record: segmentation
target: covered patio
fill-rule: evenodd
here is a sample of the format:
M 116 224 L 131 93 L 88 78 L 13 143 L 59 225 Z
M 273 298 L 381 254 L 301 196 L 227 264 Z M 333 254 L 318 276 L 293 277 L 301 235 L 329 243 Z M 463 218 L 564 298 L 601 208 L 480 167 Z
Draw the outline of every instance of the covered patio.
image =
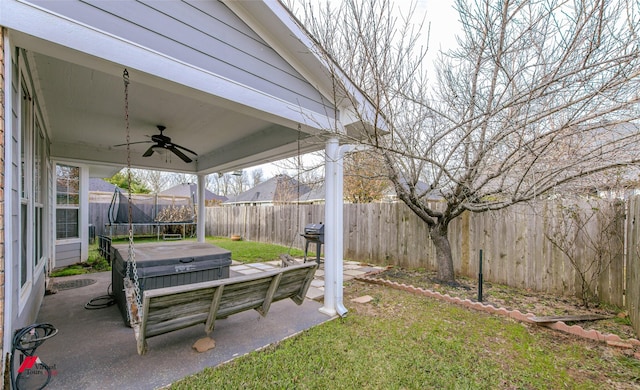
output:
M 323 269 L 319 269 L 303 304 L 299 306 L 290 300 L 274 303 L 266 317 L 262 317 L 255 311 L 246 311 L 216 322 L 215 330 L 211 335 L 216 344 L 214 349 L 200 353 L 191 348 L 195 341 L 204 337 L 203 326 L 195 326 L 149 339 L 149 352 L 142 356 L 137 355 L 133 330 L 125 326 L 116 305 L 93 310 L 85 310 L 85 305 L 92 299 L 105 295 L 111 282 L 111 274 L 107 272 L 56 278 L 56 282 L 60 289 L 56 294 L 46 296 L 38 317 L 38 322 L 52 323 L 58 330 L 58 334 L 46 341 L 37 350 L 36 355 L 52 369 L 53 375 L 47 389 L 86 389 L 90 388 L 113 389 L 133 388 L 140 389 L 155 389 L 200 371 L 207 367 L 212 367 L 285 339 L 305 330 L 333 319 L 319 311 L 324 287 Z M 377 269 L 348 261 L 344 268 L 344 276 L 348 279 Z M 232 276 L 246 271 L 250 266 L 236 264 L 231 267 Z M 274 262 L 265 265 L 278 266 Z
M 110 320 L 74 314 L 78 303 L 91 298 L 66 291 L 43 298 L 48 273 L 65 262 L 85 261 L 88 254 L 88 182 L 90 177 L 108 177 L 125 166 L 193 174 L 198 177 L 198 198 L 203 200 L 207 175 L 230 172 L 311 151 L 326 150 L 325 283 L 323 306 L 312 302 L 307 326 L 346 312 L 342 304 L 342 156 L 348 149 L 339 142 L 343 134 L 358 135 L 371 126 L 353 112 L 353 103 L 372 108 L 355 85 L 332 74 L 332 65 L 280 1 L 80 1 L 4 0 L 0 2 L 0 22 L 3 46 L 4 134 L 3 187 L 4 255 L 3 357 L 11 351 L 13 332 L 37 321 L 51 322 L 62 330 L 56 321 L 101 324 Z M 64 338 L 62 333 L 42 347 L 62 351 L 54 363 L 59 370 L 64 361 L 74 361 L 76 366 L 64 369 L 94 376 L 103 370 L 111 382 L 122 372 L 133 372 L 125 357 L 137 358 L 129 342 L 95 346 L 83 351 L 85 340 Z M 79 338 L 83 331 L 93 341 L 118 341 L 118 334 L 71 327 Z M 103 349 L 107 352 L 82 371 L 79 364 Z M 197 225 L 197 241 L 204 242 L 205 224 L 201 218 Z M 256 329 L 254 337 L 243 337 L 266 345 Z M 48 308 L 63 295 L 67 297 L 52 311 Z M 197 214 L 204 215 L 204 202 L 199 202 Z M 173 350 L 166 350 L 162 358 L 174 357 Z M 295 315 L 296 321 L 307 321 L 306 315 Z M 97 284 L 89 287 L 107 291 Z
M 91 299 L 105 294 L 112 278 L 110 273 L 101 273 L 88 276 L 97 282 L 89 286 L 62 291 L 46 297 L 37 321 L 51 323 L 59 330 L 58 334 L 44 343 L 37 351 L 37 356 L 53 369 L 52 380 L 46 389 L 125 389 L 156 389 L 208 367 L 214 367 L 224 362 L 284 339 L 331 319 L 317 310 L 322 306 L 319 302 L 307 299 L 300 307 L 288 300 L 274 304 L 269 314 L 264 318 L 254 311 L 247 311 L 216 322 L 216 328 L 211 336 L 216 342 L 215 348 L 200 354 L 191 348 L 196 340 L 205 337 L 202 326 L 196 326 L 152 338 L 149 342 L 149 352 L 141 357 L 137 353 L 133 330 L 125 326 L 116 304 L 105 309 L 87 310 L 83 306 Z

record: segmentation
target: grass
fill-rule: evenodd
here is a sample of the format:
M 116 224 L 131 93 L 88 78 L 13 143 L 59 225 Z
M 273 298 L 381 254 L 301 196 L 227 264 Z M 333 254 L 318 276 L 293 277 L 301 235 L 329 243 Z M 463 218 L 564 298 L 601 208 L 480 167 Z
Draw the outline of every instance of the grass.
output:
M 204 238 L 206 242 L 231 251 L 232 255 L 232 259 L 244 263 L 250 263 L 263 262 L 275 260 L 279 260 L 281 254 L 289 254 L 295 257 L 302 257 L 304 252 L 295 248 L 289 248 L 284 246 L 243 240 L 233 242 L 230 238 L 213 236 L 209 236 Z M 148 237 L 146 238 L 135 238 L 134 245 L 137 243 L 145 243 L 160 242 L 154 237 Z M 119 244 L 127 243 L 127 239 L 120 239 L 112 241 Z M 191 242 L 196 240 L 191 238 L 186 240 Z
M 345 303 L 355 296 L 370 295 L 374 298 L 369 304 L 351 304 L 346 318 L 334 320 L 308 330 L 279 344 L 249 354 L 217 368 L 210 368 L 173 384 L 170 389 L 218 388 L 229 389 L 243 388 L 270 389 L 292 388 L 301 389 L 349 389 L 360 388 L 383 389 L 534 389 L 565 388 L 571 389 L 636 388 L 640 385 L 640 363 L 633 358 L 613 354 L 603 345 L 576 339 L 548 330 L 520 323 L 380 286 L 354 282 L 345 288 Z
M 88 257 L 87 262 L 79 264 L 75 264 L 58 270 L 54 270 L 51 274 L 52 277 L 58 277 L 84 274 L 94 272 L 101 272 L 110 270 L 111 268 L 107 260 L 100 255 L 97 244 L 90 244 L 88 251 Z
M 245 388 L 268 389 L 294 388 L 305 389 L 344 389 L 361 388 L 384 389 L 512 389 L 516 388 L 537 389 L 561 388 L 576 389 L 598 389 L 602 388 L 631 389 L 640 387 L 640 361 L 613 351 L 602 344 L 572 338 L 563 334 L 497 317 L 377 285 L 348 281 L 344 291 L 344 300 L 349 309 L 348 317 L 327 322 L 277 344 L 247 355 L 215 368 L 210 368 L 173 384 L 172 389 L 218 388 L 229 389 Z M 289 251 L 287 247 L 216 237 L 207 237 L 207 242 L 231 250 L 235 261 L 252 262 L 275 260 Z M 68 272 L 98 270 L 106 264 L 94 246 L 90 250 L 90 267 L 71 268 Z M 368 304 L 353 304 L 349 299 L 369 294 L 374 299 Z M 291 256 L 302 256 L 302 251 L 292 249 Z M 157 241 L 153 239 L 136 239 L 136 243 Z
M 295 257 L 302 257 L 304 252 L 295 248 L 289 248 L 284 246 L 247 241 L 233 241 L 228 238 L 220 237 L 205 237 L 206 242 L 231 251 L 233 260 L 239 261 L 245 263 L 265 262 L 266 261 L 279 260 L 281 254 L 289 254 Z M 97 244 L 93 244 L 89 246 L 88 259 L 86 263 L 76 264 L 51 272 L 53 277 L 69 276 L 89 273 L 107 271 L 111 269 L 109 264 L 99 253 Z M 134 247 L 136 243 L 155 243 L 159 242 L 156 237 L 137 237 L 134 241 Z M 113 240 L 113 244 L 126 244 L 129 240 L 125 238 Z M 194 241 L 194 239 L 187 239 L 187 241 Z
M 265 262 L 266 261 L 279 260 L 281 254 L 288 254 L 294 257 L 302 257 L 304 252 L 295 248 L 290 248 L 283 246 L 242 240 L 238 241 L 232 241 L 231 239 L 223 237 L 206 237 L 206 242 L 231 251 L 233 260 L 239 261 L 245 263 Z

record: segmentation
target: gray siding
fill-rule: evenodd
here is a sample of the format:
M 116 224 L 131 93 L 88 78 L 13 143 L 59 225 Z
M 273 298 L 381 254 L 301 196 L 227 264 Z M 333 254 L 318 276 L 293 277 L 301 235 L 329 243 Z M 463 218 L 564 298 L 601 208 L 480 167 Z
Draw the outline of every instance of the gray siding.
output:
M 35 322 L 44 298 L 45 292 L 45 277 L 44 273 L 40 273 L 33 279 L 33 287 L 22 312 L 19 314 L 13 322 L 14 330 L 22 328 Z
M 76 243 L 56 244 L 55 250 L 56 268 L 68 266 L 77 263 L 81 261 L 81 243 L 78 242 Z
M 87 0 L 58 1 L 32 0 L 31 2 L 47 9 L 180 60 L 311 110 L 323 114 L 331 110 L 329 103 L 324 101 L 320 93 L 228 8 L 218 1 L 163 1 L 129 0 L 125 1 Z
M 12 101 L 11 126 L 13 130 L 10 139 L 6 139 L 6 148 L 10 148 L 12 157 L 11 166 L 7 166 L 6 169 L 11 171 L 11 177 L 10 188 L 6 189 L 8 195 L 6 201 L 11 203 L 11 215 L 7 217 L 11 218 L 11 242 L 7 244 L 11 246 L 11 259 L 12 267 L 6 270 L 5 277 L 11 278 L 12 282 L 11 287 L 11 295 L 5 298 L 9 301 L 4 304 L 12 305 L 11 313 L 12 315 L 11 322 L 15 330 L 25 323 L 18 322 L 20 287 L 20 248 L 19 244 L 20 228 L 20 219 L 19 168 L 17 163 L 20 157 L 19 140 L 15 137 L 19 137 L 19 107 L 20 99 L 19 74 L 17 63 L 13 62 L 12 78 L 11 82 L 12 94 Z M 11 60 L 15 61 L 18 59 L 14 56 Z

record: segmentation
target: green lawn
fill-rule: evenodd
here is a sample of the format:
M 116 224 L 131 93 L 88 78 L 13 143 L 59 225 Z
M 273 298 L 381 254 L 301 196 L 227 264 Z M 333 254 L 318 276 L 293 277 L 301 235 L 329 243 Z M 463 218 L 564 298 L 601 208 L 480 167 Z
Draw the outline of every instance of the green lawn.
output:
M 211 368 L 173 384 L 172 389 L 222 388 L 281 389 L 500 389 L 635 389 L 640 388 L 640 362 L 602 344 L 573 338 L 557 332 L 466 309 L 439 301 L 384 287 L 360 282 L 346 282 L 343 299 L 349 310 L 347 317 L 325 323 L 275 345 L 239 358 L 218 368 Z M 208 236 L 207 242 L 231 250 L 234 260 L 249 262 L 276 260 L 284 253 L 301 257 L 302 251 L 280 246 Z M 354 304 L 349 299 L 369 294 L 374 299 L 368 304 Z M 91 249 L 92 264 L 98 262 L 97 247 Z M 157 241 L 136 239 L 136 243 Z
M 89 246 L 87 262 L 82 264 L 75 264 L 52 272 L 51 276 L 56 277 L 68 276 L 96 272 L 101 272 L 111 270 L 109 263 L 100 254 L 98 250 L 98 244 L 96 243 Z
M 640 387 L 640 362 L 597 343 L 574 339 L 556 332 L 520 323 L 380 286 L 369 285 L 354 281 L 345 288 L 345 303 L 354 296 L 370 295 L 375 299 L 367 304 L 350 304 L 348 317 L 323 324 L 261 351 L 252 353 L 216 368 L 211 368 L 173 384 L 172 389 L 220 388 L 225 389 L 454 389 L 631 389 Z
M 284 246 L 248 241 L 232 241 L 231 239 L 222 237 L 206 237 L 206 242 L 230 250 L 232 254 L 232 259 L 238 261 L 245 263 L 249 263 L 262 262 L 274 260 L 279 260 L 281 254 L 288 254 L 294 257 L 303 257 L 304 251 L 294 248 L 289 248 Z
M 288 254 L 295 257 L 303 257 L 304 251 L 294 248 L 289 248 L 284 246 L 247 241 L 233 241 L 228 238 L 220 237 L 206 237 L 205 240 L 209 243 L 231 251 L 233 260 L 239 261 L 245 263 L 262 262 L 275 260 L 279 260 L 281 254 Z M 52 276 L 56 277 L 106 271 L 111 269 L 108 262 L 100 256 L 97 243 L 89 245 L 89 257 L 87 262 L 83 264 L 75 264 L 65 268 L 53 272 Z M 161 242 L 154 237 L 134 238 L 134 244 Z M 112 241 L 115 244 L 127 244 L 129 239 L 123 238 Z M 191 238 L 184 241 L 192 242 L 196 240 Z

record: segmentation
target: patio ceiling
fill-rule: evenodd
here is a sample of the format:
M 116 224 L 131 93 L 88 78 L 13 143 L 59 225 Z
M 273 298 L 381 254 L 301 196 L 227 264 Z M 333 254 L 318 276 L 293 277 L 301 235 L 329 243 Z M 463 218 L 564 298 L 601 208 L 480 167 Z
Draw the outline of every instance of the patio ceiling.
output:
M 195 151 L 198 156 L 192 164 L 186 164 L 174 155 L 162 150 L 145 159 L 142 155 L 152 143 L 131 144 L 131 162 L 134 167 L 194 173 L 226 172 L 295 155 L 299 148 L 304 152 L 320 149 L 324 146 L 306 132 L 298 137 L 297 124 L 277 117 L 158 78 L 129 69 L 128 109 L 130 128 L 130 142 L 150 141 L 150 136 L 158 133 L 157 125 L 166 126 L 165 134 L 175 143 Z M 84 162 L 98 166 L 105 165 L 117 168 L 127 165 L 126 146 L 113 146 L 126 143 L 125 100 L 123 74 L 124 67 L 105 62 L 93 68 L 36 52 L 30 54 L 39 80 L 51 142 L 52 158 Z M 94 176 L 99 176 L 104 171 L 93 169 Z
M 332 87 L 323 65 L 309 49 L 308 36 L 292 34 L 290 19 L 281 6 L 273 2 L 224 2 L 266 40 L 259 50 L 268 50 L 269 45 L 306 80 L 297 79 L 293 84 L 281 84 L 282 78 L 272 82 L 295 96 L 314 101 L 319 108 L 300 103 L 296 98 L 284 99 L 282 94 L 272 94 L 269 88 L 258 89 L 232 77 L 218 74 L 216 67 L 201 67 L 179 59 L 182 52 L 165 53 L 162 46 L 152 49 L 117 35 L 119 30 L 107 31 L 78 21 L 56 13 L 41 7 L 53 6 L 57 3 L 39 2 L 37 7 L 27 2 L 9 1 L 1 3 L 0 23 L 8 27 L 11 43 L 21 49 L 17 55 L 26 57 L 42 112 L 43 126 L 49 137 L 51 156 L 54 160 L 84 163 L 91 167 L 91 176 L 109 175 L 128 164 L 127 146 L 114 146 L 126 143 L 125 98 L 123 71 L 129 72 L 128 107 L 130 142 L 151 141 L 150 136 L 158 133 L 157 125 L 166 126 L 165 134 L 174 143 L 195 151 L 198 155 L 191 164 L 164 150 L 147 157 L 141 156 L 153 143 L 131 144 L 131 163 L 132 167 L 201 174 L 232 171 L 324 148 L 323 129 L 335 128 L 335 109 L 324 103 Z M 209 64 L 225 60 L 227 47 L 210 53 Z M 274 75 L 255 67 L 248 70 L 267 80 Z M 107 9 L 114 3 L 101 3 Z M 162 9 L 163 2 L 153 3 Z M 59 9 L 72 12 L 73 7 Z

